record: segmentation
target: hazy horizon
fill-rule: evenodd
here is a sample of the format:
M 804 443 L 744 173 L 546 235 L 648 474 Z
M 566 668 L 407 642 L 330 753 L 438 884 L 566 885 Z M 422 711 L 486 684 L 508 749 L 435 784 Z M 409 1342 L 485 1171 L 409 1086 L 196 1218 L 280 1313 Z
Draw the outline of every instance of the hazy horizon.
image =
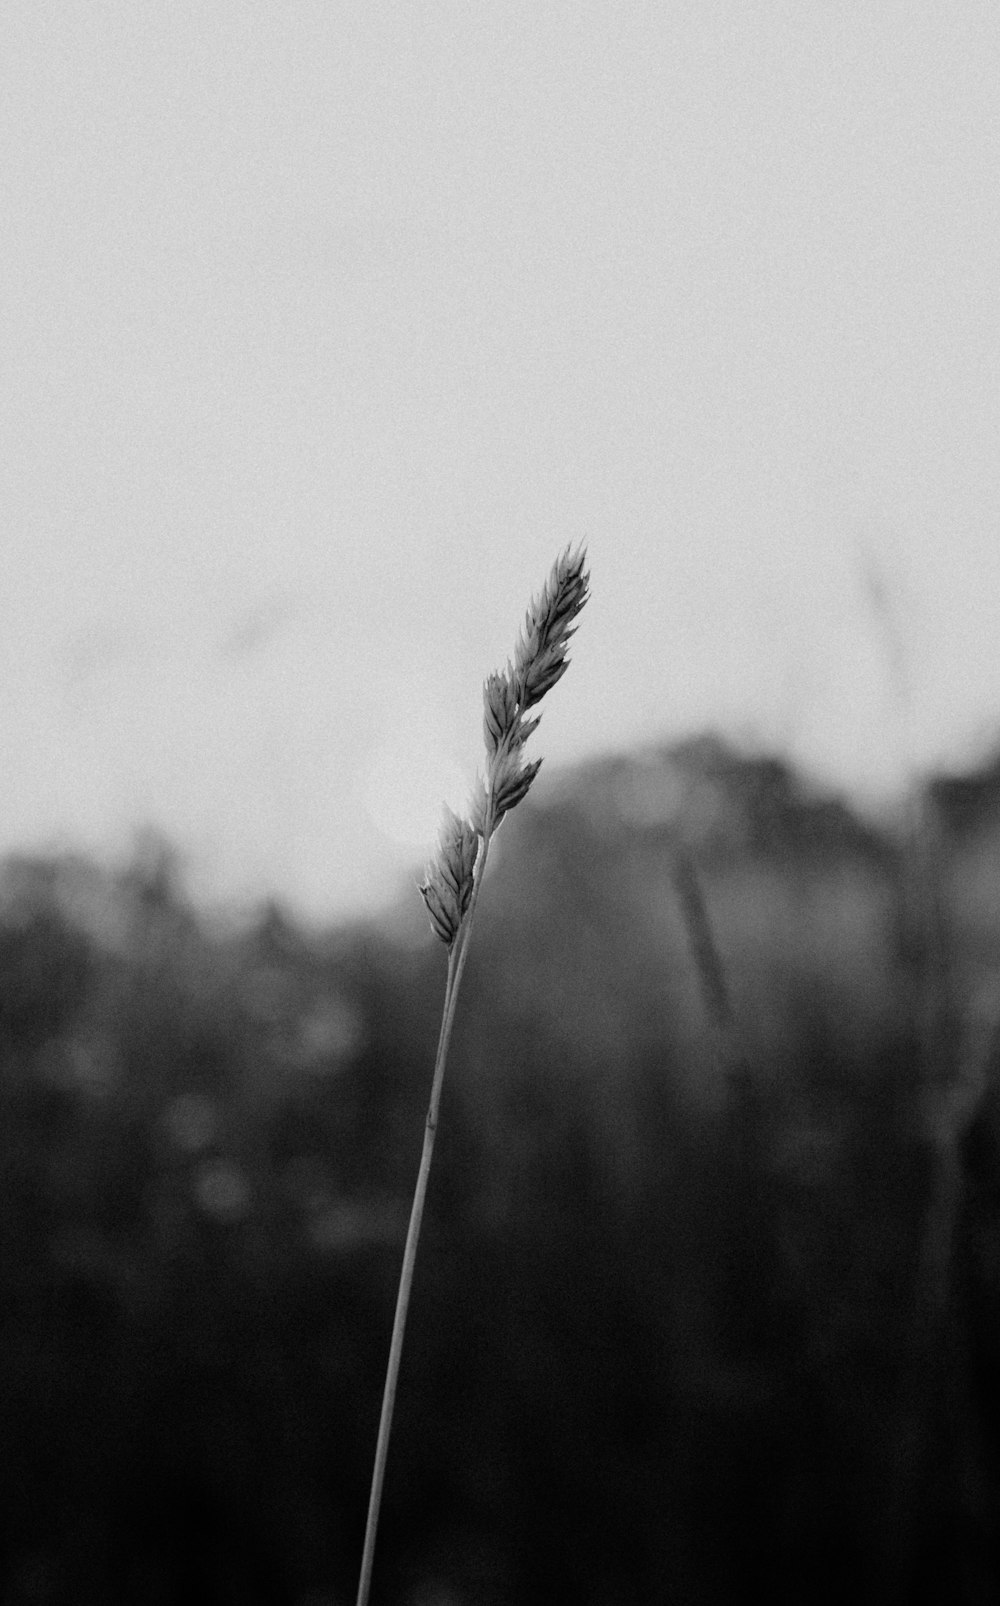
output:
M 532 743 L 546 768 L 707 728 L 788 755 L 808 773 L 865 801 L 891 794 L 912 771 L 976 763 L 1000 737 L 1000 320 L 997 300 L 1000 13 L 974 0 L 868 8 L 800 3 L 458 7 L 305 3 L 276 11 L 217 0 L 191 7 L 17 0 L 0 26 L 7 235 L 1 275 L 3 586 L 0 590 L 0 849 L 63 845 L 119 853 L 144 825 L 166 832 L 206 896 L 279 896 L 320 916 L 377 905 L 431 846 L 441 796 L 463 791 L 479 764 L 481 680 L 510 653 L 525 606 L 564 545 L 588 542 L 593 582 L 572 660 Z

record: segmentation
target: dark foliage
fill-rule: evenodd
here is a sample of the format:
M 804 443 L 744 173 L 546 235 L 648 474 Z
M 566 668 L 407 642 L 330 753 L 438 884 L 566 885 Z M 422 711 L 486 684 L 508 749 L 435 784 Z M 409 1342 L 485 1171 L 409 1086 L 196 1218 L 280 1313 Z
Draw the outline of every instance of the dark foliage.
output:
M 1000 853 L 1000 820 L 972 782 L 941 787 L 937 896 L 946 916 L 947 950 L 928 940 L 907 901 L 906 847 L 855 819 L 840 802 L 812 798 L 783 764 L 744 760 L 715 743 L 598 767 L 524 808 L 499 837 L 458 1019 L 406 1349 L 376 1565 L 376 1596 L 390 1606 L 721 1606 L 763 1596 L 773 1602 L 974 1603 L 1000 1597 L 1000 1086 L 991 1081 L 996 1052 L 957 1035 L 981 988 L 992 980 L 1000 933 L 1000 895 L 990 902 L 980 873 Z M 80 861 L 9 861 L 0 887 L 0 1600 L 10 1606 L 282 1606 L 353 1600 L 397 1274 L 431 1071 L 443 979 L 440 946 L 372 927 L 311 935 L 275 907 L 248 930 L 213 930 L 189 905 L 169 859 L 152 857 L 116 877 Z M 926 1119 L 929 1093 L 967 1057 L 986 1052 L 991 1072 L 982 1093 L 953 1132 Z M 717 950 L 706 968 L 705 932 L 692 934 L 676 868 L 694 869 Z M 936 986 L 936 1037 L 913 1000 Z

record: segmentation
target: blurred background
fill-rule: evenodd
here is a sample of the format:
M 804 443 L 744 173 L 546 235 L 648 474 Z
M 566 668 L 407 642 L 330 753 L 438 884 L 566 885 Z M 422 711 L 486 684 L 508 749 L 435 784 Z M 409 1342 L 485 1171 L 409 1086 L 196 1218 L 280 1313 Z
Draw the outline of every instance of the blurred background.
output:
M 999 1224 L 995 1094 L 1000 825 L 998 152 L 1000 16 L 986 3 L 553 5 L 372 4 L 11 0 L 0 19 L 4 248 L 0 262 L 0 856 L 0 1423 L 0 1599 L 17 1603 L 225 1601 L 334 1606 L 353 1597 L 395 1285 L 433 1058 L 444 970 L 414 887 L 445 799 L 461 807 L 480 761 L 481 679 L 511 653 L 522 612 L 566 543 L 588 542 L 593 596 L 533 747 L 546 761 L 534 791 L 499 836 L 461 1002 L 387 1484 L 376 1591 L 399 1606 L 743 1600 L 991 1601 L 1000 1589 Z

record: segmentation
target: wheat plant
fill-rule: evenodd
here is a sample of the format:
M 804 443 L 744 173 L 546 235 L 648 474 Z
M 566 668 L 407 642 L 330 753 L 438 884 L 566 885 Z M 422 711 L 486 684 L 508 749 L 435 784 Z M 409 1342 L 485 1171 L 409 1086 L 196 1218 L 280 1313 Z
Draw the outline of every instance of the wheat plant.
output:
M 540 594 L 532 600 L 515 647 L 513 661 L 487 677 L 483 690 L 486 774 L 478 776 L 465 818 L 445 807 L 437 851 L 419 888 L 434 931 L 449 950 L 444 1002 L 422 1150 L 401 1269 L 376 1448 L 356 1606 L 367 1606 L 390 1434 L 416 1255 L 438 1122 L 440 1099 L 456 1004 L 472 926 L 493 836 L 507 814 L 526 796 L 541 766 L 541 759 L 527 760 L 523 751 L 541 716 L 527 717 L 568 668 L 567 646 L 588 596 L 589 574 L 585 569 L 586 548 L 568 549 L 557 559 Z

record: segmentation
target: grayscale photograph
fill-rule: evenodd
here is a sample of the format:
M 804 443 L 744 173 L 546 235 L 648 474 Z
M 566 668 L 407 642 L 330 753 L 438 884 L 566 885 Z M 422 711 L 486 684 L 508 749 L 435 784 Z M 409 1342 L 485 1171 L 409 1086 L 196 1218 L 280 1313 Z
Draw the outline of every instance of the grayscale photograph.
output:
M 1000 1601 L 1000 7 L 988 0 L 143 0 L 5 0 L 0 28 L 0 1606 L 991 1606 Z

